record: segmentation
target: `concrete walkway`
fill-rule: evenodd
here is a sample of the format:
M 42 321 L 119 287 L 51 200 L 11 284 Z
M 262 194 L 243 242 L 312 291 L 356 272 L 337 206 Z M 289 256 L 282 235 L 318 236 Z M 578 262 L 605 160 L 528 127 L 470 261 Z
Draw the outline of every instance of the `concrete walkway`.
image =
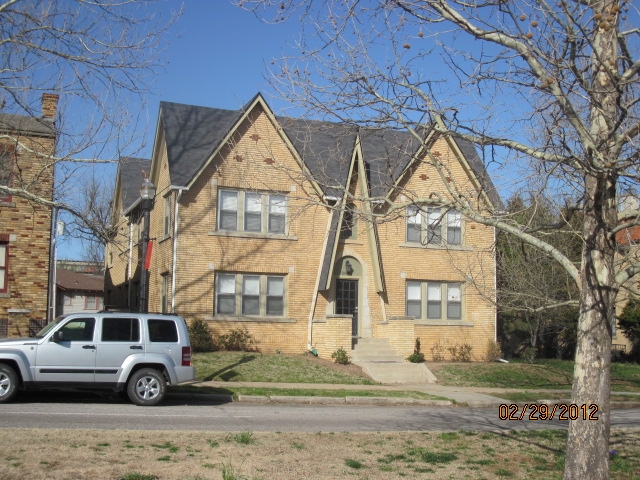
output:
M 357 396 L 332 397 L 271 395 L 267 396 L 239 395 L 237 401 L 244 402 L 310 404 L 331 404 L 346 403 L 357 404 L 430 405 L 436 406 L 451 405 L 457 405 L 470 407 L 496 407 L 502 404 L 522 403 L 505 399 L 501 396 L 508 392 L 521 392 L 534 390 L 495 388 L 455 387 L 433 384 L 373 385 L 315 384 L 257 382 L 236 382 L 208 381 L 206 382 L 193 382 L 191 386 L 223 389 L 237 387 L 280 389 L 314 390 L 377 391 L 380 395 L 363 397 Z M 447 400 L 417 400 L 407 397 L 386 396 L 385 392 L 399 392 L 417 391 L 438 397 Z M 612 408 L 640 408 L 640 393 L 614 392 L 615 395 L 633 396 L 635 400 L 620 402 L 615 400 L 611 402 Z M 571 390 L 537 390 L 537 402 L 542 403 L 545 399 L 545 393 L 550 392 L 556 394 L 560 392 L 566 393 L 566 398 L 549 400 L 545 403 L 568 403 L 571 394 Z M 233 401 L 232 395 L 209 395 L 212 401 L 220 401 L 229 402 Z M 171 395 L 191 396 L 185 393 L 175 393 Z

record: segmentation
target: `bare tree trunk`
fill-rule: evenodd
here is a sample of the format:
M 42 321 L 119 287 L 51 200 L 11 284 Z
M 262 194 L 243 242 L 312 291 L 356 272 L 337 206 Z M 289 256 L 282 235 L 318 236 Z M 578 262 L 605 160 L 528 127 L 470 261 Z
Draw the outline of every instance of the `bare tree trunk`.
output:
M 578 329 L 578 340 L 575 360 L 572 401 L 577 407 L 578 418 L 570 421 L 564 478 L 568 480 L 609 479 L 609 456 L 608 452 L 610 429 L 609 403 L 610 399 L 610 373 L 611 323 L 613 319 L 615 298 L 613 266 L 614 254 L 613 240 L 607 237 L 608 225 L 616 215 L 615 198 L 615 178 L 610 177 L 590 177 L 586 180 L 588 195 L 585 206 L 583 259 L 581 273 L 581 308 Z

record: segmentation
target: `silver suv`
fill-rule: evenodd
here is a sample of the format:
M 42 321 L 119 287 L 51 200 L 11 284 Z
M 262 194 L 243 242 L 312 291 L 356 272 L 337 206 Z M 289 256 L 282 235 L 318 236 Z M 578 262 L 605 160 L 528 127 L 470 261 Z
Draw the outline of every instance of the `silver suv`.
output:
M 183 318 L 175 315 L 113 312 L 101 312 L 89 314 L 72 314 L 60 317 L 40 331 L 34 338 L 0 340 L 0 403 L 10 401 L 16 394 L 19 388 L 108 389 L 118 392 L 126 391 L 128 396 L 133 403 L 144 406 L 155 405 L 162 401 L 166 393 L 166 387 L 195 379 L 195 370 L 191 363 L 191 348 L 186 324 Z

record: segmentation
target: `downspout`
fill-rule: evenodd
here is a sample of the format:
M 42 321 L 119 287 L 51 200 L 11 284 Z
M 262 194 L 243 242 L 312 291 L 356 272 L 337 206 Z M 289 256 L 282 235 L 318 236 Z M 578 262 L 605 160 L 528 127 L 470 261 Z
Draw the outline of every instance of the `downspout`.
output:
M 176 197 L 174 215 L 173 249 L 172 256 L 172 275 L 171 284 L 171 313 L 175 313 L 175 303 L 176 281 L 177 254 L 178 236 L 179 205 L 182 194 L 188 188 L 178 188 L 178 192 Z
M 127 293 L 127 306 L 131 311 L 131 305 L 132 283 L 131 281 L 133 277 L 132 272 L 132 265 L 133 243 L 133 223 L 128 219 L 129 227 L 129 256 L 128 260 L 127 281 L 128 290 Z

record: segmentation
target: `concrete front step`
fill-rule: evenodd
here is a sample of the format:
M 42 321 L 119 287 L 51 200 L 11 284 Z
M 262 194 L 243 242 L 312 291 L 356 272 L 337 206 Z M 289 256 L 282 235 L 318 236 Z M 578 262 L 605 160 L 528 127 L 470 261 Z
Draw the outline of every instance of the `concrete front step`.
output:
M 435 377 L 424 364 L 415 364 L 409 362 L 395 351 L 386 339 L 358 339 L 351 353 L 351 359 L 354 364 L 361 366 L 364 372 L 377 382 L 388 384 L 403 384 L 436 383 L 437 381 Z

